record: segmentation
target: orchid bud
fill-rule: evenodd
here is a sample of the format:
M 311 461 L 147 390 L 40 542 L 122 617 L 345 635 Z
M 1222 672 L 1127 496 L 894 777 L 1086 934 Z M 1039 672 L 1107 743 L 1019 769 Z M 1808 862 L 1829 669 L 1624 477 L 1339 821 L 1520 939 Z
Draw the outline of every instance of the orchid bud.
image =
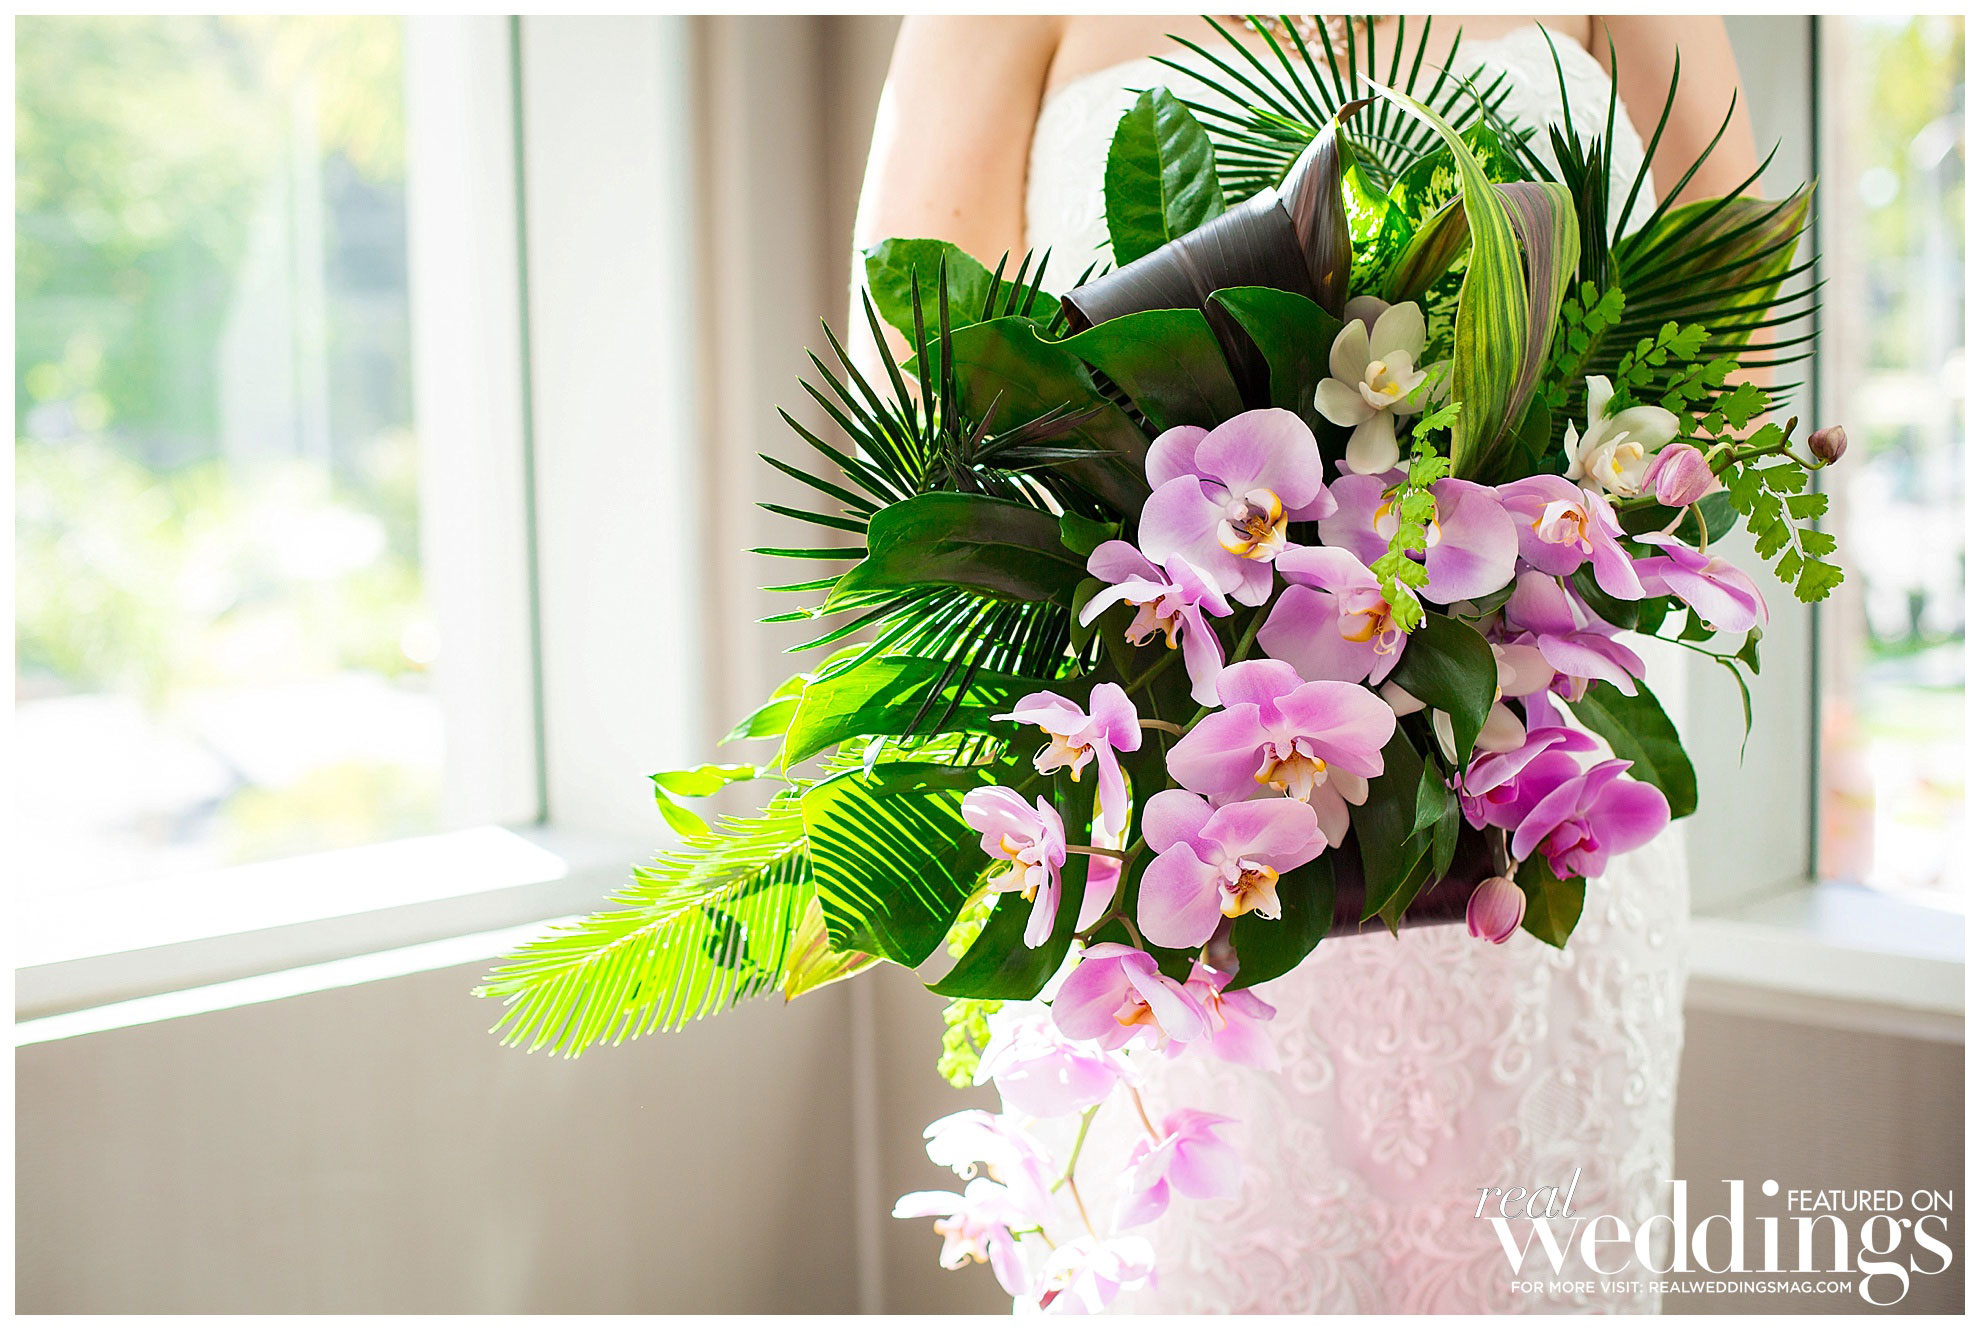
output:
M 1657 456 L 1645 476 L 1646 482 L 1653 486 L 1659 503 L 1670 508 L 1683 508 L 1695 503 L 1716 487 L 1718 482 L 1704 454 L 1691 445 L 1675 444 L 1664 448 Z
M 1840 460 L 1847 448 L 1847 437 L 1841 426 L 1830 426 L 1814 431 L 1808 438 L 1809 451 L 1824 465 L 1832 464 Z
M 1512 879 L 1500 875 L 1480 881 L 1470 896 L 1466 911 L 1466 924 L 1471 936 L 1485 939 L 1495 944 L 1503 944 L 1519 928 L 1526 908 L 1526 895 Z

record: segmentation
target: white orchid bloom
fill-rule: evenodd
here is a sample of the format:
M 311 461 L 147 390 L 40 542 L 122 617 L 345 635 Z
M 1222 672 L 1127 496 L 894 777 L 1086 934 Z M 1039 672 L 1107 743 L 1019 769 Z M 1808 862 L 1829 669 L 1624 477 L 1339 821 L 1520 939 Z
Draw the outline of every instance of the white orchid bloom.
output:
M 1613 415 L 1605 414 L 1614 392 L 1611 381 L 1602 375 L 1587 378 L 1588 426 L 1586 434 L 1579 433 L 1570 421 L 1563 439 L 1567 462 L 1566 479 L 1600 487 L 1617 497 L 1630 498 L 1642 494 L 1648 473 L 1658 451 L 1675 437 L 1679 422 L 1673 413 L 1655 405 L 1635 405 Z
M 1416 302 L 1404 302 L 1392 306 L 1372 297 L 1357 297 L 1346 306 L 1348 321 L 1332 344 L 1329 361 L 1331 376 L 1319 382 L 1315 398 L 1316 409 L 1333 424 L 1354 427 L 1345 456 L 1345 469 L 1355 474 L 1384 474 L 1400 461 L 1394 418 L 1424 411 L 1427 393 L 1411 397 L 1440 366 L 1415 367 L 1428 340 L 1423 315 Z

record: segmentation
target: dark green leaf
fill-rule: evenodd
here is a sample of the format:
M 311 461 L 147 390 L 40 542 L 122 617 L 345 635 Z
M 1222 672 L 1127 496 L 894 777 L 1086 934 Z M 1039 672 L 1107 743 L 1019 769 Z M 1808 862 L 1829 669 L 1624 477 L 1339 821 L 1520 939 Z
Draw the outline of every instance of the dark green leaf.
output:
M 1639 626 L 1640 602 L 1617 599 L 1604 591 L 1595 577 L 1593 563 L 1585 563 L 1569 577 L 1573 589 L 1587 607 L 1608 624 L 1626 630 L 1634 630 Z
M 1212 293 L 1210 302 L 1232 320 L 1262 358 L 1268 370 L 1270 405 L 1296 412 L 1316 431 L 1328 428 L 1313 402 L 1319 381 L 1328 376 L 1328 356 L 1341 323 L 1305 296 L 1264 287 L 1230 287 Z
M 1282 876 L 1277 884 L 1282 916 L 1277 920 L 1266 920 L 1251 912 L 1239 917 L 1232 926 L 1231 941 L 1239 962 L 1239 971 L 1227 987 L 1233 991 L 1267 981 L 1290 972 L 1327 936 L 1335 906 L 1335 882 L 1331 851 L 1313 861 Z
M 1585 891 L 1585 878 L 1573 877 L 1564 881 L 1555 878 L 1544 856 L 1536 854 L 1522 862 L 1514 878 L 1528 900 L 1521 927 L 1538 939 L 1557 948 L 1564 947 L 1582 913 Z
M 1224 210 L 1210 138 L 1187 108 L 1162 86 L 1145 90 L 1118 123 L 1105 164 L 1106 218 L 1116 266 L 1120 268 L 1199 226 Z
M 1117 538 L 1120 533 L 1120 522 L 1102 522 L 1071 512 L 1061 513 L 1059 520 L 1061 543 L 1073 554 L 1083 559 L 1088 558 L 1100 545 Z
M 1051 686 L 1048 682 L 987 671 L 968 672 L 949 662 L 892 655 L 871 657 L 848 669 L 815 680 L 805 688 L 786 738 L 781 761 L 789 767 L 846 740 L 860 736 L 969 732 L 1012 732 L 1015 723 L 990 720 L 1028 693 Z
M 1467 762 L 1497 694 L 1497 663 L 1490 646 L 1476 630 L 1449 616 L 1427 612 L 1423 624 L 1410 634 L 1389 679 L 1428 706 L 1449 713 L 1459 763 Z
M 1237 388 L 1208 321 L 1199 310 L 1147 310 L 1113 319 L 1059 343 L 1118 385 L 1158 431 L 1185 424 L 1212 428 L 1244 409 Z
M 1399 727 L 1383 750 L 1384 771 L 1370 781 L 1367 802 L 1349 811 L 1360 850 L 1364 883 L 1363 919 L 1376 917 L 1404 887 L 1411 872 L 1421 864 L 1429 848 L 1429 837 L 1413 830 L 1424 763 Z
M 1575 716 L 1609 744 L 1615 756 L 1633 762 L 1628 775 L 1656 786 L 1666 797 L 1673 818 L 1686 817 L 1697 807 L 1697 778 L 1678 734 L 1654 695 L 1639 681 L 1635 697 L 1626 696 L 1606 681 L 1592 682 L 1581 700 L 1570 704 Z
M 1069 607 L 1073 590 L 1085 575 L 1083 562 L 1062 546 L 1057 518 L 1037 508 L 980 495 L 934 491 L 888 506 L 872 518 L 866 558 L 839 578 L 827 602 L 827 609 L 839 608 L 858 595 L 928 586 L 956 586 L 990 598 L 1021 602 L 1051 601 Z

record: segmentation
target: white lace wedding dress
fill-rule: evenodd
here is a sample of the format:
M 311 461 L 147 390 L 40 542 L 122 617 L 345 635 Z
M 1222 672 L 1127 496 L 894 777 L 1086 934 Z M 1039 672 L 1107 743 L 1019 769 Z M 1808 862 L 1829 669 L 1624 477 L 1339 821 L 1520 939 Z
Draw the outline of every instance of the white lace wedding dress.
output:
M 1687 886 L 1681 836 L 1673 829 L 1590 884 L 1584 916 L 1568 948 L 1557 952 L 1523 933 L 1495 948 L 1450 925 L 1324 942 L 1298 970 L 1259 989 L 1279 1011 L 1272 1032 L 1285 1067 L 1274 1075 L 1191 1055 L 1172 1062 L 1144 1059 L 1150 1113 L 1190 1106 L 1238 1118 L 1229 1135 L 1246 1160 L 1242 1194 L 1232 1201 L 1179 1201 L 1143 1232 L 1156 1247 L 1158 1285 L 1119 1299 L 1118 1311 L 1257 1312 L 1466 1312 L 1567 1309 L 1656 1311 L 1657 1299 L 1638 1270 L 1613 1292 L 1572 1253 L 1556 1278 L 1536 1243 L 1526 1273 L 1540 1291 L 1514 1291 L 1512 1270 L 1490 1223 L 1474 1217 L 1482 1187 L 1565 1188 L 1578 1168 L 1575 1215 L 1619 1214 L 1633 1227 L 1665 1204 L 1672 1167 L 1672 1113 L 1680 1050 Z M 1042 109 L 1030 155 L 1026 244 L 1054 251 L 1053 271 L 1078 273 L 1106 244 L 1099 182 L 1114 126 L 1140 89 L 1159 82 L 1200 101 L 1200 86 L 1146 59 L 1100 71 L 1057 90 Z M 1503 112 L 1519 125 L 1559 120 L 1560 88 L 1546 43 L 1536 28 L 1460 48 L 1461 63 L 1509 74 L 1514 88 Z M 1610 88 L 1604 71 L 1572 39 L 1557 35 L 1576 127 L 1601 130 Z M 1123 1158 L 1141 1128 L 1118 1094 L 1096 1120 L 1083 1159 Z M 1613 164 L 1618 201 L 1643 157 L 1638 133 L 1618 114 Z M 1675 715 L 1682 703 L 1682 676 L 1674 660 L 1651 658 L 1652 685 Z M 1589 1282 L 1590 1292 L 1546 1292 L 1552 1279 Z

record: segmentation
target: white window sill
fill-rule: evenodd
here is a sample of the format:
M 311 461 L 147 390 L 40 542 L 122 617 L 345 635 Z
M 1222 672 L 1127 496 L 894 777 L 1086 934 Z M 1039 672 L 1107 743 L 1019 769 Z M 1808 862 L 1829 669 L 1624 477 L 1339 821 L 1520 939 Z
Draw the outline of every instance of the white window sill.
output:
M 530 925 L 595 908 L 630 878 L 629 865 L 650 858 L 654 845 L 535 827 L 514 830 L 490 826 L 205 873 L 45 897 L 22 906 L 16 943 L 16 1020 L 24 1023 L 391 954 L 406 962 L 427 954 L 417 949 L 477 937 L 489 956 L 521 939 Z M 456 946 L 431 953 L 440 965 L 473 960 Z
M 1808 883 L 1725 912 L 1695 916 L 1691 924 L 1688 1003 L 1705 1009 L 1913 1037 L 1964 1042 L 1964 916 L 1854 886 Z

